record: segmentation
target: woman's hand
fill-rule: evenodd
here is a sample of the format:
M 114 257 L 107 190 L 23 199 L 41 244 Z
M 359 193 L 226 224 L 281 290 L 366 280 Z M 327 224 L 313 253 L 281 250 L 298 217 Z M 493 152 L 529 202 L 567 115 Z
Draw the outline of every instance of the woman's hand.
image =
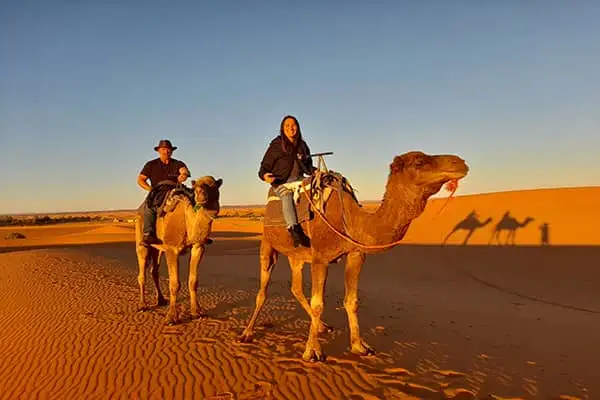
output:
M 272 173 L 267 173 L 263 175 L 263 180 L 269 184 L 275 181 L 275 179 L 276 179 Z

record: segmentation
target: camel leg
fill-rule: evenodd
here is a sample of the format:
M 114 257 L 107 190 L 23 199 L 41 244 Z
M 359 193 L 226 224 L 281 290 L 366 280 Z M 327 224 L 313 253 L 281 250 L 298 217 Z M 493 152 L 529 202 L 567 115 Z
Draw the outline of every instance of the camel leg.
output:
M 304 261 L 300 259 L 289 258 L 289 261 L 291 269 L 291 289 L 292 293 L 297 300 L 310 318 L 312 314 L 310 306 L 304 294 L 303 283 L 303 276 L 302 274 L 304 266 Z M 319 328 L 319 333 L 325 333 L 332 332 L 333 328 L 322 321 Z
M 189 270 L 189 277 L 188 281 L 190 297 L 190 313 L 192 318 L 196 318 L 200 317 L 198 301 L 197 300 L 198 274 L 198 267 L 202 260 L 205 253 L 205 245 L 196 245 L 192 247 L 190 259 Z
M 156 249 L 150 248 L 149 252 L 151 263 L 152 268 L 151 272 L 156 291 L 157 297 L 157 307 L 164 306 L 168 304 L 167 300 L 164 297 L 160 288 L 159 279 L 160 257 L 161 253 Z
M 446 243 L 450 236 L 451 237 L 457 230 L 458 229 L 453 229 L 452 231 L 447 234 L 447 235 L 444 239 L 442 243 L 442 244 Z
M 358 310 L 358 291 L 359 277 L 361 270 L 366 258 L 365 254 L 361 252 L 354 252 L 348 254 L 345 271 L 345 293 L 344 306 L 347 314 L 350 332 L 350 350 L 353 354 L 364 355 L 374 354 L 375 352 L 361 337 L 357 312 Z
M 179 260 L 178 255 L 175 251 L 169 250 L 164 252 L 165 254 L 168 267 L 169 280 L 170 296 L 169 308 L 167 314 L 166 318 L 168 324 L 174 324 L 178 322 L 177 301 L 177 297 L 180 286 L 178 270 L 179 270 Z
M 310 306 L 311 306 L 311 322 L 308 337 L 306 344 L 305 350 L 302 357 L 305 361 L 324 361 L 326 357 L 321 348 L 318 338 L 319 329 L 321 325 L 321 316 L 324 309 L 324 302 L 323 298 L 328 269 L 328 263 L 321 260 L 317 260 L 313 258 L 311 265 L 311 272 L 312 290 Z
M 270 280 L 272 271 L 277 259 L 277 252 L 273 249 L 271 245 L 262 240 L 260 250 L 260 262 L 261 266 L 260 277 L 260 287 L 256 297 L 254 311 L 246 328 L 238 340 L 243 343 L 247 343 L 252 341 L 254 326 L 266 299 L 267 295 L 267 290 Z
M 139 292 L 138 311 L 147 311 L 148 308 L 145 302 L 145 298 L 144 294 L 145 288 L 146 268 L 148 260 L 148 249 L 145 247 L 140 245 L 136 245 L 136 251 L 138 263 L 139 271 L 138 276 Z
M 474 230 L 470 230 L 464 240 L 462 244 L 465 245 L 469 242 L 468 241 L 474 232 Z

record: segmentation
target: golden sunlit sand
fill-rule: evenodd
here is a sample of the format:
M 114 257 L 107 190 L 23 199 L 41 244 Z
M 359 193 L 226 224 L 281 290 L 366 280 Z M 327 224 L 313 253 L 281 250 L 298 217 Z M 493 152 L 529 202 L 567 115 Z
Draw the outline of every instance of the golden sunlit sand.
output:
M 112 220 L 35 226 L 7 226 L 0 228 L 0 398 L 274 399 L 359 399 L 600 398 L 598 375 L 600 324 L 600 271 L 600 187 L 505 192 L 457 197 L 437 216 L 445 199 L 432 200 L 409 230 L 403 246 L 367 259 L 359 286 L 361 332 L 378 353 L 363 358 L 347 354 L 348 332 L 343 302 L 343 266 L 331 265 L 324 319 L 336 329 L 319 337 L 328 359 L 324 364 L 307 364 L 301 360 L 309 319 L 290 293 L 288 265 L 284 258 L 275 268 L 267 302 L 259 319 L 253 344 L 235 342 L 253 310 L 259 275 L 258 250 L 263 209 L 224 209 L 211 235 L 215 239 L 199 269 L 199 301 L 208 318 L 187 321 L 187 268 L 182 268 L 182 293 L 179 300 L 185 323 L 173 326 L 164 325 L 165 306 L 148 313 L 137 313 L 137 270 L 132 212 L 106 212 Z M 492 240 L 494 229 L 506 213 L 499 245 Z M 440 247 L 447 234 L 473 211 L 477 214 L 466 222 Z M 163 261 L 160 285 L 169 293 Z M 515 246 L 505 246 L 506 235 L 513 230 Z M 305 268 L 305 293 L 310 294 L 309 269 Z M 12 233 L 21 233 L 25 239 L 6 238 Z M 151 300 L 155 299 L 152 285 L 146 285 Z

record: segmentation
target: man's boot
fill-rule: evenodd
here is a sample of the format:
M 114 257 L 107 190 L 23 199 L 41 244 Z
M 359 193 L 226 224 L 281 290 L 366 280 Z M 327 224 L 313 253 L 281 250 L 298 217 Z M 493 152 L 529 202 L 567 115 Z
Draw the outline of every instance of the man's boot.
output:
M 151 245 L 152 244 L 158 244 L 162 242 L 156 237 L 156 236 L 154 232 L 149 232 L 151 233 L 145 233 L 141 242 L 141 244 L 147 247 Z
M 296 224 L 288 229 L 293 239 L 294 243 L 294 247 L 295 247 L 301 246 L 310 248 L 310 240 L 305 234 L 300 224 Z

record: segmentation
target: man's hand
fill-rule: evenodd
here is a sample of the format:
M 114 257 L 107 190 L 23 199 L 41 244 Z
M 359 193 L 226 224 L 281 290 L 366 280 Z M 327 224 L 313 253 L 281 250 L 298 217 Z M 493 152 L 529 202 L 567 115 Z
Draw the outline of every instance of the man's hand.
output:
M 148 179 L 145 175 L 141 175 L 141 173 L 138 177 L 137 182 L 140 187 L 147 191 L 149 191 L 151 190 L 151 186 L 147 183 L 147 179 Z
M 275 181 L 275 179 L 276 179 L 272 173 L 267 173 L 263 175 L 263 180 L 269 184 Z

